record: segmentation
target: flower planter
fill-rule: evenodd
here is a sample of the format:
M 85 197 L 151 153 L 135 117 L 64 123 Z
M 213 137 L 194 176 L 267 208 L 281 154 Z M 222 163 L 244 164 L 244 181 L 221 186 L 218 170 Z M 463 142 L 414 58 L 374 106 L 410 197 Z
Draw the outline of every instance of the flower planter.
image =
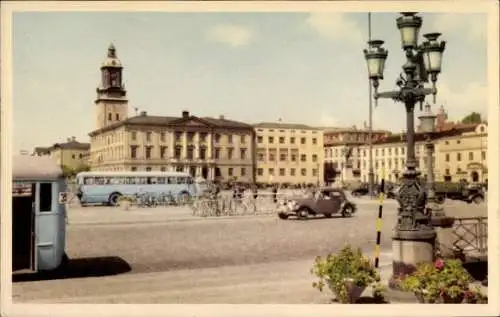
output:
M 351 303 L 353 303 L 360 298 L 362 294 L 366 288 L 366 286 L 357 286 L 352 279 L 346 279 L 344 282 L 345 288 L 346 286 L 347 293 Z

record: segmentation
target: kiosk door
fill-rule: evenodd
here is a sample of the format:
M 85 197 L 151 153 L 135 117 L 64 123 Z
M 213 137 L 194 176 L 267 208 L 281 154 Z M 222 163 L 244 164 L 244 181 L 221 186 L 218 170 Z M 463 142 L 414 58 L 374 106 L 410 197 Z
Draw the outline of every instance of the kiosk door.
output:
M 35 210 L 36 184 L 32 183 L 13 183 L 12 204 L 12 269 L 13 271 L 26 270 L 35 270 Z

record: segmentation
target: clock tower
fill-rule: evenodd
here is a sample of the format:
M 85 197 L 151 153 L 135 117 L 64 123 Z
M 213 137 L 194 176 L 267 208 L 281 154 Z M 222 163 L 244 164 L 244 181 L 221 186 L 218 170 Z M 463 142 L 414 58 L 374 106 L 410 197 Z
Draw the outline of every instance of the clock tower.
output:
M 112 43 L 108 48 L 107 57 L 101 67 L 101 84 L 96 88 L 97 96 L 95 101 L 96 109 L 96 129 L 100 129 L 126 119 L 128 115 L 128 101 L 126 97 L 126 91 L 122 81 L 123 79 L 122 75 L 123 67 L 116 54 L 116 49 Z

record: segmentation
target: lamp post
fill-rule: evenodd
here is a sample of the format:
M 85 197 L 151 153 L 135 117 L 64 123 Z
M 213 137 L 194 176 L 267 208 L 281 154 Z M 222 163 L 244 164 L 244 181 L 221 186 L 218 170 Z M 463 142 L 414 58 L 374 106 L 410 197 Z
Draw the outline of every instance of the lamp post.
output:
M 431 215 L 431 222 L 434 227 L 450 227 L 454 224 L 454 219 L 446 216 L 441 205 L 437 203 L 435 193 L 435 174 L 433 160 L 433 155 L 435 151 L 433 140 L 433 136 L 436 126 L 436 115 L 432 113 L 430 104 L 426 104 L 424 113 L 419 118 L 421 125 L 422 132 L 425 134 L 425 143 L 427 162 L 426 166 L 427 174 L 427 210 Z
M 393 277 L 413 273 L 418 263 L 434 261 L 434 246 L 436 238 L 436 232 L 431 223 L 430 217 L 426 212 L 427 193 L 418 180 L 420 173 L 417 168 L 415 152 L 414 110 L 418 102 L 421 108 L 427 95 L 436 95 L 437 91 L 436 87 L 437 77 L 441 70 L 442 53 L 445 47 L 445 42 L 438 42 L 439 33 L 431 33 L 423 36 L 427 39 L 422 45 L 418 45 L 418 37 L 423 19 L 412 12 L 404 12 L 397 18 L 396 23 L 401 35 L 402 48 L 406 56 L 406 61 L 402 67 L 403 71 L 396 82 L 398 89 L 394 91 L 384 92 L 378 92 L 379 83 L 383 78 L 383 73 L 388 51 L 382 47 L 384 42 L 380 40 L 372 40 L 368 42 L 369 46 L 364 52 L 368 68 L 368 74 L 374 88 L 375 107 L 379 98 L 387 98 L 404 104 L 406 112 L 406 120 L 407 130 L 406 139 L 407 143 L 406 164 L 399 193 L 398 201 L 399 205 L 397 222 L 394 231 L 392 247 L 393 253 Z M 425 88 L 424 84 L 429 83 L 429 74 L 432 84 L 432 88 Z

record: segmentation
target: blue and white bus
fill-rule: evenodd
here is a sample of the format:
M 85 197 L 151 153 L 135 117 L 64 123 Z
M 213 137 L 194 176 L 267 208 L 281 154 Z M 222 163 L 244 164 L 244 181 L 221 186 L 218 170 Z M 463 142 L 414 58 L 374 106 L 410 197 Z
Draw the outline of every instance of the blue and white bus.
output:
M 76 179 L 78 188 L 77 195 L 82 205 L 91 204 L 103 204 L 116 205 L 120 196 L 130 196 L 141 193 L 146 193 L 154 195 L 165 194 L 169 194 L 175 197 L 183 199 L 190 197 L 198 196 L 203 190 L 202 186 L 198 185 L 188 173 L 180 172 L 157 172 L 152 171 L 148 172 L 82 172 L 77 174 Z

